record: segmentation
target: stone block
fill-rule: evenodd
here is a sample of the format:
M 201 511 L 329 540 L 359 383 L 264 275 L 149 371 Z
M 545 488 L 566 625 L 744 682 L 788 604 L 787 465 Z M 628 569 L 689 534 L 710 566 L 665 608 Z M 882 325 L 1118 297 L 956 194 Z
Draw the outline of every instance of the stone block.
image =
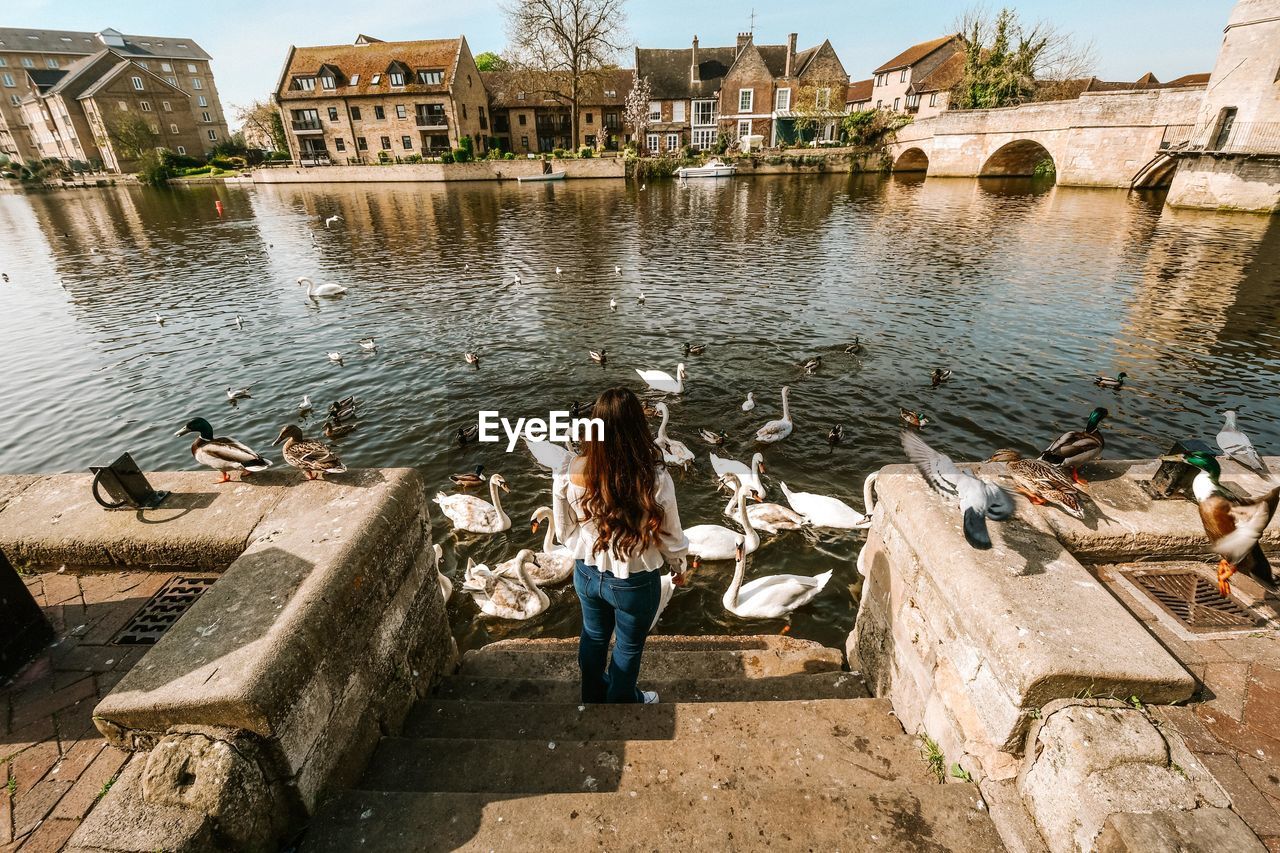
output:
M 206 816 L 191 809 L 148 803 L 143 799 L 141 778 L 146 756 L 135 756 L 128 763 L 112 787 L 73 834 L 64 853 L 131 853 L 163 850 L 172 853 L 212 853 L 227 849 L 214 835 L 212 821 Z
M 1109 817 L 1097 841 L 1096 853 L 1224 853 L 1265 853 L 1266 848 L 1238 815 L 1225 808 L 1204 807 L 1188 811 L 1162 811 L 1151 813 L 1117 813 Z

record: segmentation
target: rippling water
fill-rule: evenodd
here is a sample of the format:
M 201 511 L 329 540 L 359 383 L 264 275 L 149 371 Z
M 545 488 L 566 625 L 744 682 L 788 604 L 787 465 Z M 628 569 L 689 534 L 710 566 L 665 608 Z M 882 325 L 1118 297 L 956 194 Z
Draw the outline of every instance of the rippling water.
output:
M 458 540 L 436 514 L 448 566 L 502 559 L 535 540 L 524 520 L 547 499 L 549 481 L 523 452 L 507 456 L 499 445 L 453 447 L 452 434 L 481 408 L 534 417 L 620 382 L 640 390 L 634 367 L 675 368 L 685 341 L 709 344 L 705 355 L 688 357 L 688 391 L 672 404 L 673 433 L 699 452 L 700 467 L 677 480 L 684 524 L 723 521 L 698 426 L 728 431 L 727 454 L 746 460 L 755 427 L 779 413 L 779 388 L 790 383 L 796 432 L 766 452 L 771 499 L 782 500 L 776 485 L 835 494 L 860 506 L 862 477 L 899 457 L 897 407 L 922 409 L 933 419 L 925 437 L 958 458 L 975 458 L 1003 445 L 1035 450 L 1101 403 L 1109 408 L 1108 455 L 1133 457 L 1162 453 L 1172 438 L 1216 434 L 1222 406 L 1242 406 L 1242 424 L 1261 448 L 1276 449 L 1280 219 L 1164 211 L 1159 197 L 983 181 L 832 176 L 759 178 L 690 185 L 571 181 L 561 186 L 419 185 L 94 190 L 42 195 L 0 194 L 0 269 L 11 277 L 0 289 L 2 471 L 72 471 L 130 448 L 144 468 L 194 468 L 186 440 L 171 435 L 189 416 L 204 415 L 216 428 L 264 450 L 305 392 L 320 406 L 353 392 L 368 402 L 358 430 L 338 445 L 349 466 L 419 466 L 433 486 L 479 462 L 506 476 L 513 489 L 504 502 L 516 524 L 505 536 Z M 837 570 L 830 587 L 793 621 L 793 634 L 840 646 L 856 616 L 858 536 L 789 534 L 767 542 L 753 559 L 751 572 Z M 660 626 L 665 632 L 780 630 L 782 622 L 744 624 L 719 605 L 732 566 L 709 563 L 674 601 Z M 454 629 L 465 648 L 502 636 L 576 633 L 579 614 L 567 587 L 541 619 L 521 624 L 477 620 L 470 600 L 452 601 Z M 311 305 L 293 281 L 300 274 L 350 286 L 347 298 Z M 1133 378 L 1120 393 L 1093 388 L 1092 375 L 1124 370 Z M 252 384 L 254 399 L 230 407 L 224 388 Z M 932 391 L 928 374 L 935 365 L 955 371 L 951 383 Z M 836 421 L 847 427 L 845 444 L 829 450 L 825 435 Z M 824 368 L 808 377 L 797 365 L 817 353 Z M 841 352 L 855 334 L 867 344 L 860 357 Z M 360 354 L 355 339 L 376 336 L 378 353 Z M 479 371 L 462 362 L 471 347 L 484 354 Z M 748 390 L 760 403 L 749 416 L 738 409 Z M 610 353 L 603 369 L 586 355 L 602 346 Z M 326 360 L 332 349 L 347 354 L 341 367 Z

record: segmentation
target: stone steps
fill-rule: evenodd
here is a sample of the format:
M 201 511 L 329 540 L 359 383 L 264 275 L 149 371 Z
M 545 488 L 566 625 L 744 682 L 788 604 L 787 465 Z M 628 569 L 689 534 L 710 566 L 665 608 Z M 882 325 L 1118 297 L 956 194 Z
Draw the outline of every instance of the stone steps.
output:
M 700 650 L 685 650 L 660 646 L 644 650 L 642 682 L 683 678 L 688 679 L 765 678 L 803 673 L 837 671 L 843 668 L 843 654 L 836 649 L 778 648 L 748 649 L 720 648 Z M 503 678 L 539 678 L 577 682 L 580 676 L 576 649 L 484 649 L 464 654 L 460 671 L 464 675 Z
M 715 679 L 679 678 L 662 680 L 644 679 L 643 688 L 658 692 L 663 703 L 734 702 L 753 702 L 829 698 L 862 698 L 868 695 L 861 680 L 850 672 L 831 671 L 752 679 L 734 678 Z M 483 677 L 456 675 L 442 680 L 435 693 L 437 699 L 468 699 L 476 701 L 514 701 L 532 704 L 576 703 L 580 701 L 580 687 L 577 681 L 515 678 Z

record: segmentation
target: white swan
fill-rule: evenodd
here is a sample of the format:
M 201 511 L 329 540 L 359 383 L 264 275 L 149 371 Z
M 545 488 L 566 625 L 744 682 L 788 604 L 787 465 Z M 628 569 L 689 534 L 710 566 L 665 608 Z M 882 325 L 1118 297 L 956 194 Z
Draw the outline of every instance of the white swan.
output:
M 710 454 L 710 461 L 717 476 L 723 478 L 729 475 L 735 476 L 739 482 L 746 485 L 759 498 L 763 498 L 766 492 L 759 475 L 764 471 L 763 454 L 757 451 L 752 457 L 750 467 L 732 459 L 718 457 L 715 453 Z
M 553 515 L 550 507 L 543 506 L 538 508 L 531 517 L 532 532 L 536 534 L 542 520 L 548 522 L 541 551 L 535 555 L 536 565 L 528 570 L 539 586 L 557 585 L 571 578 L 576 565 L 576 560 L 565 545 L 556 545 L 554 532 Z
M 554 472 L 562 471 L 565 466 L 575 455 L 572 451 L 554 443 L 542 440 L 532 440 L 523 436 L 523 441 L 539 465 Z
M 751 503 L 746 505 L 746 512 L 754 528 L 774 535 L 782 531 L 799 529 L 807 523 L 804 517 L 790 508 L 777 503 Z M 725 478 L 735 493 L 729 500 L 724 510 L 725 515 L 741 524 L 742 520 L 737 511 L 737 493 L 746 488 L 736 476 L 729 474 Z
M 687 377 L 686 369 L 683 363 L 678 363 L 675 378 L 664 371 L 635 369 L 635 371 L 650 388 L 667 393 L 679 394 L 683 393 L 683 384 Z
M 740 537 L 737 543 L 734 576 L 722 599 L 725 609 L 740 617 L 765 619 L 786 618 L 792 612 L 808 603 L 820 593 L 832 577 L 833 571 L 829 570 L 814 577 L 785 574 L 763 576 L 743 585 L 746 566 L 746 554 Z
M 741 406 L 741 410 L 744 412 L 748 412 L 754 409 L 755 406 L 754 393 L 748 391 L 746 399 Z
M 783 481 L 780 485 L 791 508 L 805 517 L 813 526 L 843 529 L 864 529 L 870 526 L 871 518 L 859 512 L 846 503 L 836 498 L 813 493 L 791 492 Z
M 548 597 L 529 574 L 527 563 L 533 560 L 533 550 L 523 549 L 512 561 L 519 582 L 494 572 L 489 578 L 475 578 L 464 583 L 462 588 L 469 592 L 480 610 L 487 615 L 505 619 L 524 620 L 534 617 L 546 610 L 550 602 Z
M 307 298 L 339 296 L 347 292 L 348 288 L 334 283 L 326 283 L 316 286 L 310 278 L 305 276 L 299 276 L 297 282 L 300 286 L 305 284 L 307 288 Z
M 501 474 L 493 474 L 489 481 L 491 502 L 486 502 L 479 498 L 471 495 L 438 493 L 434 500 L 457 529 L 477 533 L 495 533 L 505 531 L 511 527 L 511 519 L 502 509 L 498 489 L 510 490 Z
M 672 599 L 674 592 L 674 583 L 670 574 L 664 574 L 660 576 L 660 601 L 658 609 L 649 628 L 650 633 L 654 630 L 662 614 Z
M 664 462 L 669 465 L 677 465 L 687 469 L 689 464 L 694 461 L 695 455 L 683 442 L 670 438 L 667 434 L 667 428 L 669 420 L 669 411 L 667 405 L 663 402 L 658 402 L 655 407 L 660 414 L 662 418 L 655 443 L 661 450 Z
M 448 602 L 452 595 L 453 591 L 453 585 L 451 579 L 446 576 L 443 572 L 443 549 L 441 545 L 437 543 L 433 545 L 433 550 L 435 557 L 437 573 L 437 579 L 443 601 Z
M 719 525 L 703 524 L 684 529 L 689 543 L 689 553 L 693 558 L 695 568 L 701 560 L 728 560 L 734 558 L 736 542 L 744 535 L 727 527 Z M 745 513 L 746 489 L 738 490 L 737 499 L 739 514 L 743 516 L 743 525 L 745 533 L 746 553 L 752 553 L 760 547 L 760 537 L 752 525 L 750 516 Z
M 771 443 L 784 439 L 792 433 L 793 425 L 789 411 L 789 387 L 784 385 L 781 392 L 783 410 L 781 419 L 769 421 L 758 430 L 755 437 L 758 442 Z

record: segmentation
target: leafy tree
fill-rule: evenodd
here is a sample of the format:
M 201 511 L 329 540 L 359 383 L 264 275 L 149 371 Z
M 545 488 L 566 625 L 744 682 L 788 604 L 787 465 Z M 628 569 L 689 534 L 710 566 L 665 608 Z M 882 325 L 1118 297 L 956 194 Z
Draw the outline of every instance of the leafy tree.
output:
M 827 122 L 833 121 L 839 122 L 845 115 L 845 92 L 847 88 L 847 80 L 842 80 L 837 77 L 807 79 L 799 82 L 791 93 L 791 102 L 788 112 L 798 133 L 816 131 Z
M 1069 89 L 1067 82 L 1087 75 L 1093 63 L 1091 46 L 1079 44 L 1069 35 L 1046 23 L 1024 26 L 1015 10 L 1004 6 L 993 19 L 984 8 L 968 11 L 957 24 L 965 53 L 965 61 L 961 78 L 952 91 L 949 104 L 951 109 L 981 109 L 1008 106 L 1035 100 L 1045 100 L 1065 96 Z
M 855 146 L 874 147 L 879 146 L 886 142 L 896 130 L 912 122 L 912 116 L 881 109 L 873 108 L 848 114 L 843 117 L 843 129 L 850 144 Z
M 251 141 L 255 147 L 264 147 L 273 151 L 288 151 L 287 139 L 279 110 L 270 101 L 256 100 L 247 105 L 235 107 L 235 113 L 247 141 Z
M 144 119 L 138 115 L 126 112 L 111 114 L 105 123 L 107 135 L 120 161 L 138 160 L 145 154 L 153 151 L 160 146 L 160 134 Z
M 479 54 L 474 58 L 478 69 L 482 72 L 498 72 L 510 70 L 510 64 L 498 54 L 490 51 L 486 51 Z
M 652 92 L 648 77 L 642 78 L 633 70 L 632 86 L 624 101 L 623 112 L 624 127 L 633 129 L 635 143 L 638 150 L 643 146 L 644 133 L 649 121 L 649 105 L 652 98 Z

